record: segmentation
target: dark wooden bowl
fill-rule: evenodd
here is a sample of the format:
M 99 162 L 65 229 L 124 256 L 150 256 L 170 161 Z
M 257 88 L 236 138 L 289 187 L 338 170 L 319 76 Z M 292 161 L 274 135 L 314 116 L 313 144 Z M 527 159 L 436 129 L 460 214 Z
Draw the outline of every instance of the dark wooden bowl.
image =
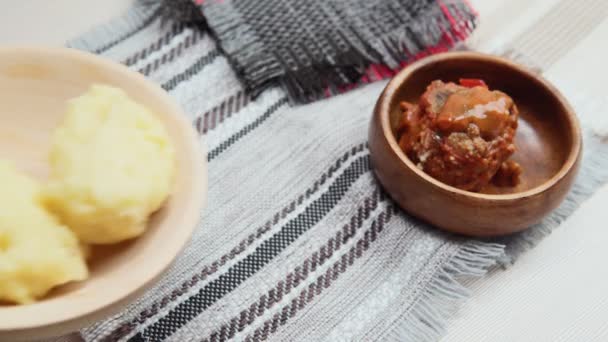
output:
M 503 58 L 472 52 L 453 52 L 436 55 L 419 61 L 401 71 L 387 85 L 376 104 L 369 131 L 369 143 L 371 158 L 376 175 L 386 190 L 401 207 L 409 213 L 438 227 L 453 232 L 475 236 L 496 236 L 520 231 L 538 222 L 561 203 L 572 185 L 580 162 L 582 145 L 580 128 L 574 111 L 561 94 L 544 79 L 523 67 Z M 401 115 L 399 103 L 404 100 L 415 103 L 432 80 L 456 81 L 460 78 L 480 78 L 486 81 L 490 88 L 504 91 L 512 97 L 520 110 L 519 126 L 515 140 L 517 150 L 512 158 L 524 168 L 520 184 L 515 187 L 497 187 L 489 186 L 478 193 L 461 190 L 438 181 L 417 168 L 399 148 L 394 130 Z

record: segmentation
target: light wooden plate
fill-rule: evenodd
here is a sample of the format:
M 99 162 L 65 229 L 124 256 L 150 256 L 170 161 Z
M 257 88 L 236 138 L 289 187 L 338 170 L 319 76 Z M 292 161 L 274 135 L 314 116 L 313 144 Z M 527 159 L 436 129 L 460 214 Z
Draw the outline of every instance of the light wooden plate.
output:
M 35 304 L 19 306 L 0 306 L 0 342 L 56 336 L 72 331 L 92 323 L 118 310 L 151 285 L 170 265 L 188 241 L 197 224 L 206 201 L 207 181 L 206 150 L 199 146 L 197 136 L 185 115 L 164 90 L 139 74 L 111 61 L 86 53 L 70 49 L 36 48 L 0 48 L 0 158 L 14 161 L 20 169 L 43 181 L 47 176 L 47 157 L 51 133 L 59 122 L 65 109 L 65 101 L 86 91 L 92 83 L 104 83 L 122 88 L 133 98 L 155 112 L 165 125 L 175 146 L 178 168 L 174 191 L 162 209 L 154 215 L 146 232 L 139 238 L 114 246 L 95 249 L 90 266 L 91 274 L 89 280 L 64 286 L 55 290 L 46 298 Z
M 493 236 L 513 233 L 525 229 L 538 222 L 561 203 L 569 190 L 576 176 L 581 156 L 582 141 L 579 125 L 574 111 L 563 96 L 548 81 L 515 63 L 499 57 L 471 52 L 453 52 L 433 56 L 419 61 L 404 69 L 390 81 L 378 100 L 370 126 L 369 141 L 371 158 L 375 172 L 389 194 L 409 213 L 448 231 L 475 236 Z M 402 114 L 398 103 L 405 101 L 416 103 L 428 84 L 437 79 L 456 82 L 460 78 L 480 78 L 486 81 L 491 89 L 501 90 L 512 96 L 520 111 L 519 125 L 515 139 L 517 150 L 513 157 L 523 168 L 520 185 L 513 187 L 487 187 L 479 193 L 464 191 L 445 184 L 431 177 L 416 167 L 399 147 L 395 135 L 396 127 Z

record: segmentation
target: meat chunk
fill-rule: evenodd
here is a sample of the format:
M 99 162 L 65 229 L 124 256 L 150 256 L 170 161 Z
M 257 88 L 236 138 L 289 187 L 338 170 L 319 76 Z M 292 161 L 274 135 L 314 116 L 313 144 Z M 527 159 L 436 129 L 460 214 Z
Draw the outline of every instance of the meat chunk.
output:
M 514 138 L 517 127 L 518 110 L 512 99 L 503 92 L 488 89 L 483 82 L 468 82 L 470 87 L 435 80 L 428 86 L 426 91 L 421 97 L 418 105 L 402 102 L 403 117 L 398 128 L 399 145 L 413 162 L 428 174 L 443 182 L 462 189 L 472 191 L 479 191 L 488 184 L 499 170 L 504 173 L 508 172 L 508 176 L 501 176 L 499 185 L 516 183 L 521 170 L 513 161 L 503 165 L 515 150 Z M 517 169 L 519 172 L 509 172 Z

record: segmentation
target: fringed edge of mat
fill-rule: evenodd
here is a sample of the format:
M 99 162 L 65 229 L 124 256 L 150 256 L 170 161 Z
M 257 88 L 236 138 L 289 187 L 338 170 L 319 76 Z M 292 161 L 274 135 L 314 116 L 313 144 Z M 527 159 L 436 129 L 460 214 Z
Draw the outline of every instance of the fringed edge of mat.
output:
M 350 89 L 357 84 L 368 75 L 370 66 L 381 65 L 392 71 L 378 76 L 375 80 L 392 77 L 396 71 L 415 60 L 431 53 L 444 51 L 451 48 L 468 37 L 476 25 L 476 14 L 467 2 L 444 0 L 435 2 L 426 9 L 426 14 L 420 15 L 403 27 L 378 38 L 368 36 L 375 41 L 366 41 L 354 32 L 347 32 L 347 28 L 341 28 L 340 33 L 342 42 L 336 42 L 335 50 L 341 52 L 332 57 L 323 56 L 322 62 L 316 61 L 304 65 L 280 59 L 269 51 L 253 29 L 240 18 L 240 13 L 233 9 L 231 2 L 216 3 L 208 1 L 201 5 L 203 15 L 206 19 L 221 48 L 250 93 L 255 96 L 267 88 L 277 84 L 282 85 L 295 102 L 305 103 Z M 291 54 L 301 56 L 305 52 L 303 47 L 299 47 L 299 51 L 290 51 Z
M 520 255 L 534 247 L 577 210 L 583 202 L 592 196 L 600 187 L 608 182 L 608 143 L 605 137 L 600 136 L 586 128 L 583 135 L 583 153 L 578 174 L 572 188 L 561 205 L 550 214 L 540 223 L 518 234 L 499 239 L 497 242 L 506 244 L 506 252 L 504 256 L 499 259 L 499 263 L 505 267 L 513 264 Z
M 584 148 L 578 175 L 572 188 L 562 204 L 539 224 L 516 235 L 502 238 L 494 242 L 470 241 L 458 250 L 454 256 L 433 276 L 421 296 L 408 313 L 400 318 L 386 337 L 392 341 L 437 341 L 446 333 L 446 325 L 463 304 L 470 296 L 470 290 L 458 280 L 465 278 L 481 278 L 496 265 L 505 267 L 510 265 L 522 254 L 535 246 L 577 210 L 583 202 L 592 196 L 599 187 L 608 183 L 608 138 L 585 128 L 583 136 Z
M 474 241 L 471 241 L 458 249 L 448 262 L 435 273 L 417 301 L 408 312 L 396 321 L 393 328 L 383 339 L 391 341 L 437 341 L 445 334 L 447 324 L 454 314 L 470 296 L 470 290 L 462 284 L 460 279 L 473 277 L 478 278 L 483 277 L 487 272 L 504 254 L 504 245 Z
M 67 46 L 73 48 L 99 54 L 115 46 L 150 24 L 162 15 L 162 9 L 159 1 L 141 0 L 137 0 L 133 6 L 128 9 L 126 13 L 104 24 L 99 25 L 78 37 L 67 42 Z
M 241 20 L 239 12 L 234 9 L 231 2 L 224 2 L 218 5 L 200 5 L 210 29 L 233 68 L 238 77 L 244 82 L 246 90 L 255 97 L 268 88 L 277 83 L 278 79 L 284 75 L 283 69 L 278 59 L 268 51 L 254 30 L 245 22 Z

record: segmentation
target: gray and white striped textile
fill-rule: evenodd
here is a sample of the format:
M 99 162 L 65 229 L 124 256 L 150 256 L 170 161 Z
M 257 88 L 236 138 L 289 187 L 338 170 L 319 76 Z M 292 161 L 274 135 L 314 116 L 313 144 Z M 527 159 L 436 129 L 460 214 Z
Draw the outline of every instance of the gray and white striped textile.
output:
M 447 321 L 467 295 L 467 290 L 458 282 L 465 277 L 480 277 L 497 262 L 508 262 L 560 224 L 593 191 L 608 180 L 608 150 L 591 130 L 586 131 L 583 167 L 575 187 L 563 205 L 540 224 L 527 232 L 497 241 L 482 241 L 445 234 L 403 213 L 379 187 L 370 168 L 366 138 L 372 107 L 386 82 L 377 82 L 332 98 L 300 106 L 290 106 L 285 92 L 277 88 L 267 90 L 253 100 L 244 90 L 227 61 L 209 35 L 195 27 L 174 23 L 161 26 L 157 6 L 137 6 L 124 16 L 69 43 L 71 47 L 90 51 L 130 66 L 164 87 L 182 106 L 208 148 L 209 172 L 208 207 L 191 241 L 165 276 L 150 290 L 119 313 L 79 332 L 85 341 L 222 341 L 226 340 L 333 341 L 393 340 L 398 341 L 435 341 L 442 335 Z M 526 40 L 514 40 L 511 55 L 526 54 Z M 549 53 L 536 66 L 541 70 L 556 57 Z M 560 22 L 547 30 L 564 28 L 569 22 Z M 582 112 L 583 125 L 591 126 Z M 575 104 L 580 112 L 590 108 Z

